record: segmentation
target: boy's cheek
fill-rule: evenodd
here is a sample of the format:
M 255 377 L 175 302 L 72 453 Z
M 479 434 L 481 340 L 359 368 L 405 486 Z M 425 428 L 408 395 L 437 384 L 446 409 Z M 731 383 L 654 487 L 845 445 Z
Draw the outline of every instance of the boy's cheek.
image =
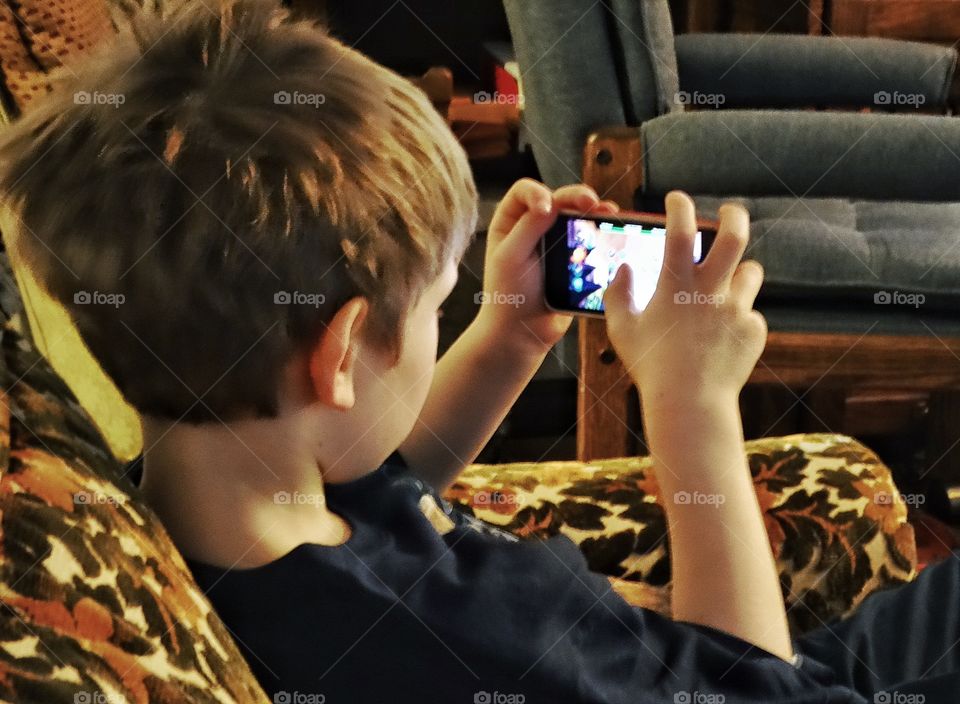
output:
M 430 391 L 437 363 L 437 323 L 435 313 L 430 320 L 412 330 L 409 326 L 406 331 L 400 357 L 396 365 L 379 375 L 379 402 L 381 413 L 389 412 L 397 424 L 402 425 L 408 424 L 412 427 L 420 413 Z

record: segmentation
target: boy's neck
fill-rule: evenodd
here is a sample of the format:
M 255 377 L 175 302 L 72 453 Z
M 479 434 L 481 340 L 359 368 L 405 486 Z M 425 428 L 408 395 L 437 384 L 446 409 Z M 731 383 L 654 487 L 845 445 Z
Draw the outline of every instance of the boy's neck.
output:
M 316 449 L 303 439 L 317 436 L 302 426 L 298 416 L 281 419 L 255 419 L 223 424 L 215 422 L 192 425 L 144 418 L 144 471 L 141 489 L 182 553 L 188 558 L 227 568 L 255 567 L 273 561 L 304 542 L 333 546 L 347 541 L 350 525 L 326 506 L 322 472 L 316 457 Z

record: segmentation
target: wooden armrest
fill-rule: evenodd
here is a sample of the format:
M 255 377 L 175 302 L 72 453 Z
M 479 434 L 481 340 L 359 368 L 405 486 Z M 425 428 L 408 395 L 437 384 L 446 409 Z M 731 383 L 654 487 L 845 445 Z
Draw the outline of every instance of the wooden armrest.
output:
M 593 187 L 602 199 L 612 199 L 623 208 L 633 210 L 636 191 L 643 185 L 643 151 L 638 127 L 612 126 L 598 129 L 588 136 L 583 153 L 583 178 L 585 183 Z

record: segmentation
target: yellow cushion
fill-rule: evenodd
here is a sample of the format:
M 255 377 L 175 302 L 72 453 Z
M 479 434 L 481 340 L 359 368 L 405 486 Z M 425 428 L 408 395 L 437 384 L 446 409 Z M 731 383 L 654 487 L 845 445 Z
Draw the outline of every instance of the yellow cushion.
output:
M 6 207 L 0 210 L 0 231 L 8 245 L 9 259 L 19 287 L 37 349 L 44 355 L 54 369 L 67 384 L 94 421 L 117 457 L 124 461 L 134 458 L 142 449 L 142 433 L 138 414 L 125 400 L 117 388 L 102 369 L 82 340 L 65 308 L 47 294 L 32 273 L 18 257 L 14 243 L 19 230 L 17 217 Z

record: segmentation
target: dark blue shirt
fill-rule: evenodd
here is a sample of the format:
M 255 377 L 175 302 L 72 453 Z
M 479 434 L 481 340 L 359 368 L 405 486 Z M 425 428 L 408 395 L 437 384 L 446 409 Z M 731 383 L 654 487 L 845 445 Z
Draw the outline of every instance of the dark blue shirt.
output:
M 645 703 L 718 704 L 785 702 L 826 704 L 867 701 L 847 688 L 830 685 L 830 669 L 810 659 L 797 668 L 736 638 L 711 629 L 678 622 L 627 604 L 602 576 L 590 572 L 579 549 L 567 538 L 520 540 L 455 510 L 406 470 L 396 454 L 381 469 L 353 482 L 326 486 L 326 503 L 353 526 L 347 543 L 334 547 L 303 544 L 272 563 L 253 569 L 227 570 L 190 562 L 195 577 L 231 631 L 260 682 L 274 702 L 378 703 L 433 702 L 459 704 Z

